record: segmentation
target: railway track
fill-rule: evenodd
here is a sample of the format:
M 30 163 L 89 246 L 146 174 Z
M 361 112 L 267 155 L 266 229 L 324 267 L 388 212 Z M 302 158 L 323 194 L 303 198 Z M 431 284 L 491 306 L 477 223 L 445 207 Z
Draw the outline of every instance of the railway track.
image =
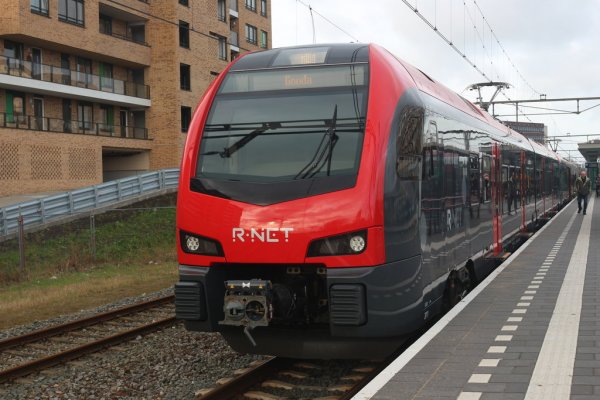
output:
M 397 352 L 385 360 L 377 361 L 338 360 L 334 361 L 315 361 L 309 362 L 273 357 L 253 364 L 247 369 L 235 371 L 235 377 L 220 379 L 216 387 L 199 391 L 196 395 L 198 400 L 279 400 L 288 399 L 341 400 L 349 400 L 363 387 L 388 365 L 398 354 Z
M 157 299 L 136 304 L 44 329 L 0 341 L 0 383 L 7 382 L 75 359 L 136 338 L 172 325 L 177 322 L 174 315 L 174 296 L 170 295 Z
M 384 359 L 380 360 L 315 360 L 308 362 L 298 360 L 275 357 L 271 357 L 261 361 L 256 361 L 247 368 L 234 371 L 231 377 L 219 379 L 214 387 L 200 390 L 196 392 L 196 400 L 349 400 L 408 348 L 425 332 L 438 321 L 436 317 L 408 338 L 397 349 Z

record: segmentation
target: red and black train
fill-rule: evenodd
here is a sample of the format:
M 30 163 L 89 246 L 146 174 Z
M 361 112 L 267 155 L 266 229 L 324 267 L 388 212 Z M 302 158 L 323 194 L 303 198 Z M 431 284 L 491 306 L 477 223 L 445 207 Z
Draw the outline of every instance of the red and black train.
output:
M 385 352 L 462 296 L 489 272 L 488 256 L 502 253 L 502 242 L 570 199 L 576 168 L 550 150 L 521 136 L 420 71 L 376 45 L 338 44 L 276 49 L 248 54 L 235 60 L 210 86 L 193 116 L 182 161 L 177 213 L 178 254 L 180 279 L 176 286 L 176 312 L 189 330 L 220 332 L 237 351 L 311 358 L 369 357 Z

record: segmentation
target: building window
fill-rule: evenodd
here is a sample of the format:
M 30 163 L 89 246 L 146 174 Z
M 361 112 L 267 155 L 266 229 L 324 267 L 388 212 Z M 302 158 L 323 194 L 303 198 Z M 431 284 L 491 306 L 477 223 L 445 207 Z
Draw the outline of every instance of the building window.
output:
M 10 74 L 12 70 L 21 71 L 24 67 L 24 47 L 22 43 L 14 42 L 8 40 L 4 40 L 4 49 L 3 54 L 6 59 L 8 67 L 8 73 Z
M 189 1 L 187 0 L 179 0 L 179 4 L 186 6 L 189 6 Z
M 112 106 L 106 105 L 100 105 L 100 129 L 105 132 L 113 132 L 114 128 L 114 110 Z
M 31 60 L 31 77 L 34 79 L 42 80 L 42 50 L 38 48 L 31 48 L 28 52 L 27 60 Z
M 267 15 L 267 0 L 261 0 L 261 15 L 266 17 Z
M 58 18 L 60 21 L 67 22 L 83 26 L 84 24 L 84 4 L 83 0 L 59 0 L 58 11 Z
M 112 35 L 112 18 L 108 16 L 100 14 L 99 19 L 100 32 L 105 34 Z
M 62 104 L 63 126 L 63 131 L 66 132 L 72 132 L 71 113 L 71 100 L 69 99 L 63 99 Z
M 76 68 L 77 74 L 77 82 L 87 87 L 88 85 L 92 83 L 92 60 L 80 57 L 77 57 L 77 64 Z
M 257 44 L 257 28 L 251 25 L 246 24 L 246 34 L 247 42 L 248 42 L 255 45 Z
M 93 109 L 91 104 L 87 103 L 78 103 L 78 108 L 77 113 L 78 123 L 79 129 L 86 130 L 92 130 L 93 114 Z
M 29 122 L 31 122 L 31 128 L 37 130 L 45 130 L 46 126 L 44 118 L 44 98 L 35 96 L 37 97 L 33 97 L 33 120 Z
M 252 11 L 256 11 L 256 0 L 245 0 L 245 4 L 246 8 Z
M 185 64 L 181 63 L 183 64 L 180 64 L 180 88 L 183 90 L 191 90 L 191 80 L 190 65 Z
M 25 98 L 24 94 L 17 92 L 13 92 L 6 90 L 5 111 L 5 122 L 12 124 L 14 123 L 18 125 L 26 123 L 25 110 Z
M 143 24 L 139 25 L 129 25 L 128 28 L 131 39 L 134 42 L 145 45 L 145 26 L 146 25 Z
M 191 120 L 191 107 L 182 106 L 181 109 L 181 131 L 185 133 L 188 131 Z
M 31 6 L 31 12 L 43 15 L 48 16 L 49 13 L 48 8 L 48 0 L 31 0 L 30 4 Z
M 218 20 L 221 21 L 225 22 L 226 20 L 226 5 L 225 0 L 217 0 L 217 4 Z
M 62 53 L 61 54 L 61 67 L 60 71 L 61 75 L 61 83 L 63 84 L 70 85 L 71 83 L 70 58 L 68 54 Z
M 219 37 L 218 41 L 219 51 L 219 59 L 223 60 L 227 60 L 227 45 L 226 38 L 222 37 Z
M 104 63 L 100 62 L 98 66 L 99 68 L 100 82 L 101 90 L 109 91 L 113 91 L 114 87 L 113 70 L 113 65 L 108 63 Z
M 189 23 L 183 21 L 179 21 L 179 43 L 180 47 L 186 48 L 190 49 L 189 36 Z
M 260 47 L 266 49 L 268 48 L 268 33 L 264 31 L 261 30 L 261 38 Z

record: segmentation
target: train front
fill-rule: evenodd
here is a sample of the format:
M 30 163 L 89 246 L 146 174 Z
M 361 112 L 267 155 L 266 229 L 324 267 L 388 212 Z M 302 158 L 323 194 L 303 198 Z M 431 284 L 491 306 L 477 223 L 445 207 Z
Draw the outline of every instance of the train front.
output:
M 378 285 L 388 285 L 389 275 L 375 273 L 385 262 L 382 198 L 386 139 L 380 136 L 380 122 L 372 123 L 368 118 L 370 69 L 368 45 L 349 44 L 273 50 L 250 54 L 239 59 L 215 81 L 203 99 L 192 121 L 181 170 L 177 218 L 180 281 L 176 284 L 176 312 L 188 330 L 220 332 L 233 348 L 242 353 L 272 354 L 301 358 L 360 357 L 362 348 L 372 357 L 376 348 L 389 346 L 380 337 L 386 330 L 386 315 L 371 312 L 377 301 L 368 300 L 368 292 Z

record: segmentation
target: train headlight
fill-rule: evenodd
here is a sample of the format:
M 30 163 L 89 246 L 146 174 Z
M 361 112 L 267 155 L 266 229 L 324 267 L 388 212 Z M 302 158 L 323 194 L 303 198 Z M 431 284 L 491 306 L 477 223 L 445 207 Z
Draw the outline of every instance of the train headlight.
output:
M 361 253 L 364 249 L 366 245 L 365 239 L 361 236 L 360 235 L 356 235 L 351 238 L 349 242 L 349 245 L 352 251 L 356 253 Z
M 307 255 L 309 257 L 344 255 L 349 255 L 360 254 L 366 249 L 367 243 L 367 230 L 354 232 L 331 237 L 317 240 L 312 242 L 309 247 Z
M 187 249 L 191 252 L 195 252 L 199 249 L 200 245 L 199 239 L 197 237 L 191 236 L 187 236 L 186 239 L 186 245 Z
M 181 231 L 180 234 L 180 242 L 182 250 L 186 253 L 202 255 L 217 256 L 224 256 L 223 250 L 219 242 L 215 240 Z

